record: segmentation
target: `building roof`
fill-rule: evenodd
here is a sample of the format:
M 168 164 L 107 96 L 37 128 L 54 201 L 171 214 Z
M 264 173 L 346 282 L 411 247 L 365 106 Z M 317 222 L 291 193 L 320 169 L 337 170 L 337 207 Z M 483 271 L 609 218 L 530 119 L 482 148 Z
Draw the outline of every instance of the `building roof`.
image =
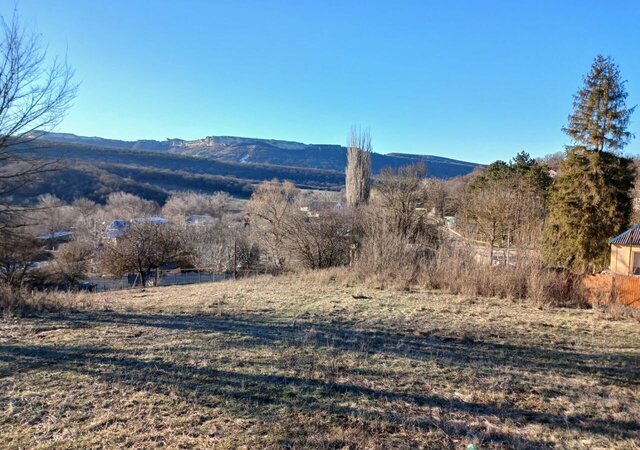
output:
M 609 240 L 609 244 L 624 245 L 640 245 L 640 224 L 637 224 L 632 227 L 621 234 Z
M 141 217 L 132 219 L 131 222 L 138 223 L 152 223 L 160 225 L 164 224 L 168 221 L 165 218 L 157 216 L 153 217 Z
M 41 241 L 49 240 L 64 239 L 73 237 L 74 233 L 70 231 L 59 231 L 51 233 L 40 236 L 37 237 L 38 240 L 43 240 Z
M 186 223 L 191 224 L 202 224 L 211 223 L 215 222 L 215 218 L 208 214 L 199 215 L 194 214 L 190 215 L 186 218 Z

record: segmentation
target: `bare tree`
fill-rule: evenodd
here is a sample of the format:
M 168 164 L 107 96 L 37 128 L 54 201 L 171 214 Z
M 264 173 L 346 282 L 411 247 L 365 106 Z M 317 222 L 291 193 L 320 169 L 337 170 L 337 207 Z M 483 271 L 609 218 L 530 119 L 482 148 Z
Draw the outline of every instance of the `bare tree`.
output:
M 305 267 L 311 269 L 316 269 L 344 265 L 348 263 L 350 242 L 348 218 L 344 213 L 332 210 L 327 210 L 311 216 L 298 209 L 287 217 L 283 224 L 283 245 L 293 260 Z
M 376 192 L 379 197 L 380 206 L 389 210 L 394 219 L 396 230 L 403 238 L 407 238 L 418 231 L 419 222 L 424 214 L 416 209 L 425 203 L 426 195 L 424 180 L 426 173 L 426 167 L 424 163 L 405 166 L 398 169 L 387 168 L 383 170 L 376 184 Z
M 223 272 L 233 269 L 234 250 L 235 234 L 226 221 L 220 220 L 211 224 L 193 225 L 184 227 L 184 232 L 188 254 L 188 260 L 194 267 L 214 272 Z
M 74 234 L 76 239 L 84 239 L 93 242 L 95 246 L 98 244 L 100 236 L 103 231 L 102 223 L 105 221 L 105 214 L 104 210 L 101 206 L 90 200 L 85 198 L 75 199 L 71 206 L 75 217 L 74 228 Z
M 0 235 L 5 235 L 21 223 L 16 218 L 25 210 L 9 204 L 9 197 L 39 174 L 56 168 L 56 162 L 39 158 L 36 140 L 60 123 L 76 94 L 77 87 L 72 81 L 73 72 L 64 60 L 56 59 L 50 61 L 37 33 L 27 31 L 18 24 L 18 13 L 15 11 L 8 21 L 4 16 L 0 20 L 0 94 L 0 166 L 8 170 L 0 170 Z
M 107 214 L 111 219 L 121 219 L 128 220 L 143 217 L 147 217 L 157 213 L 158 209 L 158 205 L 153 201 L 144 199 L 136 195 L 124 192 L 115 192 L 108 195 L 105 210 Z
M 28 276 L 41 249 L 36 243 L 34 239 L 22 233 L 13 233 L 10 235 L 6 236 L 0 248 L 0 281 L 14 287 L 19 287 L 27 280 Z
M 277 269 L 282 268 L 285 262 L 286 253 L 284 247 L 285 232 L 284 228 L 291 214 L 299 210 L 298 200 L 300 192 L 290 181 L 280 182 L 274 180 L 269 182 L 263 182 L 255 190 L 248 205 L 248 210 L 251 227 L 262 246 L 268 253 Z
M 138 274 L 142 286 L 146 285 L 152 271 L 167 263 L 180 261 L 185 258 L 183 240 L 181 234 L 174 228 L 165 224 L 158 224 L 151 222 L 143 222 L 134 224 L 126 230 L 122 236 L 116 240 L 105 244 L 102 256 L 102 267 L 109 273 L 115 276 L 121 276 L 132 273 Z
M 183 220 L 189 215 L 209 215 L 215 218 L 222 218 L 228 211 L 231 198 L 227 192 L 217 192 L 210 195 L 191 192 L 179 192 L 171 195 L 162 208 L 162 214 L 167 217 L 178 220 Z
M 346 196 L 347 206 L 352 208 L 366 203 L 369 198 L 371 183 L 371 156 L 372 150 L 371 137 L 368 130 L 363 130 L 352 127 L 350 134 L 347 151 L 347 162 L 345 183 L 346 187 Z
M 38 201 L 34 210 L 27 215 L 31 218 L 28 222 L 34 223 L 31 227 L 39 234 L 45 234 L 49 236 L 51 243 L 54 239 L 54 233 L 61 231 L 68 231 L 74 223 L 76 219 L 75 209 L 67 205 L 54 195 L 49 194 L 45 194 L 38 197 Z
M 51 279 L 56 282 L 68 285 L 72 285 L 86 278 L 88 272 L 90 267 L 90 262 L 94 255 L 94 249 L 91 242 L 83 240 L 77 240 L 61 245 L 57 252 L 49 270 L 49 274 Z

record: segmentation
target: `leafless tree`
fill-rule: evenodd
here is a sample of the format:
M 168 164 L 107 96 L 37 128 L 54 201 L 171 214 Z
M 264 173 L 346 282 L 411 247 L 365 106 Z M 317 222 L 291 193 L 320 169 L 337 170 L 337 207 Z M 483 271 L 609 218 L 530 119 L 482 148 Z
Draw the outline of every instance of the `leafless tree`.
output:
M 396 230 L 404 239 L 418 232 L 421 219 L 424 215 L 424 211 L 416 209 L 424 205 L 426 198 L 426 192 L 423 178 L 426 174 L 426 167 L 423 162 L 418 164 L 405 166 L 398 169 L 385 168 L 376 183 L 376 190 L 380 206 L 389 210 L 394 219 Z
M 26 281 L 30 271 L 34 267 L 34 263 L 41 249 L 33 238 L 21 232 L 8 234 L 0 247 L 0 280 L 1 282 L 14 287 L 19 287 Z
M 317 269 L 338 266 L 347 264 L 349 259 L 349 248 L 351 241 L 349 234 L 349 223 L 346 213 L 332 210 L 326 210 L 310 216 L 298 209 L 287 217 L 283 225 L 283 245 L 292 259 L 303 266 L 310 269 Z
M 56 168 L 56 162 L 38 158 L 37 140 L 56 126 L 61 121 L 76 95 L 77 87 L 72 80 L 73 73 L 65 59 L 54 59 L 50 61 L 37 33 L 28 31 L 21 27 L 18 21 L 18 15 L 15 10 L 11 18 L 1 17 L 0 25 L 0 169 L 0 211 L 0 235 L 7 235 L 21 223 L 16 219 L 25 209 L 10 205 L 10 196 L 28 183 L 39 174 Z
M 284 248 L 285 232 L 284 228 L 291 215 L 300 209 L 297 201 L 301 192 L 290 182 L 280 182 L 274 180 L 269 182 L 263 182 L 255 190 L 248 205 L 248 210 L 251 226 L 255 236 L 271 258 L 275 267 L 280 269 L 284 266 L 286 253 Z
M 369 131 L 352 127 L 350 134 L 347 151 L 347 162 L 345 182 L 346 188 L 346 196 L 347 206 L 353 208 L 366 203 L 369 198 L 371 183 L 371 156 L 372 150 L 371 137 Z
M 88 272 L 90 267 L 90 262 L 94 255 L 94 249 L 91 242 L 83 240 L 76 240 L 61 245 L 55 256 L 49 269 L 49 275 L 52 281 L 68 285 L 72 285 L 86 278 Z
M 217 192 L 210 195 L 191 192 L 180 192 L 171 195 L 162 208 L 162 215 L 178 221 L 183 220 L 189 215 L 209 215 L 215 218 L 222 218 L 228 211 L 231 198 L 226 192 Z
M 142 217 L 147 217 L 157 213 L 158 209 L 157 203 L 142 198 L 130 193 L 122 192 L 115 192 L 108 195 L 105 210 L 109 219 L 120 219 L 129 220 Z
M 235 235 L 233 230 L 230 228 L 230 224 L 223 220 L 219 220 L 211 224 L 193 225 L 188 225 L 183 227 L 188 255 L 188 260 L 194 267 L 214 272 L 225 272 L 233 269 Z
M 102 267 L 109 273 L 115 276 L 121 276 L 131 273 L 139 274 L 139 280 L 142 285 L 146 285 L 152 271 L 167 263 L 174 262 L 180 262 L 185 256 L 183 240 L 178 230 L 166 224 L 158 224 L 151 222 L 144 222 L 134 224 L 126 230 L 122 236 L 116 240 L 105 244 L 102 256 Z
M 106 221 L 104 208 L 89 199 L 83 198 L 75 200 L 71 205 L 75 220 L 73 227 L 76 239 L 82 239 L 93 242 L 95 246 L 99 243 L 99 239 L 104 227 L 101 224 Z
M 50 235 L 53 239 L 53 234 L 60 231 L 69 231 L 77 219 L 75 210 L 71 206 L 67 205 L 54 195 L 49 194 L 45 194 L 38 197 L 38 201 L 35 208 L 27 215 L 30 219 L 31 227 L 36 233 Z
M 505 180 L 495 180 L 482 187 L 469 192 L 461 216 L 461 221 L 467 232 L 471 232 L 487 243 L 489 262 L 493 262 L 494 251 L 497 244 L 501 243 L 502 238 L 506 235 L 516 202 L 516 196 Z
M 496 246 L 501 246 L 505 248 L 505 259 L 508 264 L 512 245 L 517 242 L 523 244 L 530 244 L 540 237 L 546 213 L 544 200 L 539 192 L 529 183 L 525 180 L 510 177 L 505 179 L 490 180 L 481 187 L 469 191 L 461 216 L 463 226 L 471 233 L 486 241 L 489 254 L 489 260 L 492 262 Z

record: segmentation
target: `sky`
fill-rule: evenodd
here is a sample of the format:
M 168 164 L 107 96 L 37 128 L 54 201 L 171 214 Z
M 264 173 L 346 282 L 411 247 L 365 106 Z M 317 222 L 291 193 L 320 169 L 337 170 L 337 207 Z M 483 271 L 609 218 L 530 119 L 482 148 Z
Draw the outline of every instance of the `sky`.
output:
M 537 157 L 560 151 L 571 141 L 560 131 L 572 109 L 572 98 L 597 53 L 613 57 L 627 82 L 628 105 L 640 104 L 640 0 L 515 1 L 418 1 L 280 0 L 259 1 L 173 0 L 17 0 L 21 24 L 41 35 L 50 55 L 66 55 L 80 87 L 76 101 L 57 131 L 125 140 L 178 138 L 193 139 L 215 135 L 269 138 L 320 144 L 345 144 L 352 124 L 371 129 L 374 151 L 431 154 L 482 163 L 509 159 L 522 149 Z M 640 108 L 629 129 L 639 135 L 626 149 L 627 154 L 640 154 Z M 15 1 L 0 0 L 0 14 L 11 15 Z

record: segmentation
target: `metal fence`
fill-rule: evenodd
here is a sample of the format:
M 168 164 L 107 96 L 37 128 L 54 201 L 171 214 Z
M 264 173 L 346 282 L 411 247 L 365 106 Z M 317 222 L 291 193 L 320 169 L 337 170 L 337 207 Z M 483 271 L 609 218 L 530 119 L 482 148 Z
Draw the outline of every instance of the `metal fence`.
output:
M 183 269 L 176 269 L 172 270 L 159 270 L 156 283 L 156 273 L 151 273 L 147 282 L 147 287 L 152 286 L 160 286 L 183 285 L 216 282 L 234 278 L 234 273 L 212 273 L 207 271 L 195 269 L 181 270 Z M 91 278 L 85 281 L 85 284 L 91 285 L 94 292 L 101 292 L 134 288 L 142 286 L 138 275 L 133 274 L 126 277 L 114 279 L 112 278 Z

